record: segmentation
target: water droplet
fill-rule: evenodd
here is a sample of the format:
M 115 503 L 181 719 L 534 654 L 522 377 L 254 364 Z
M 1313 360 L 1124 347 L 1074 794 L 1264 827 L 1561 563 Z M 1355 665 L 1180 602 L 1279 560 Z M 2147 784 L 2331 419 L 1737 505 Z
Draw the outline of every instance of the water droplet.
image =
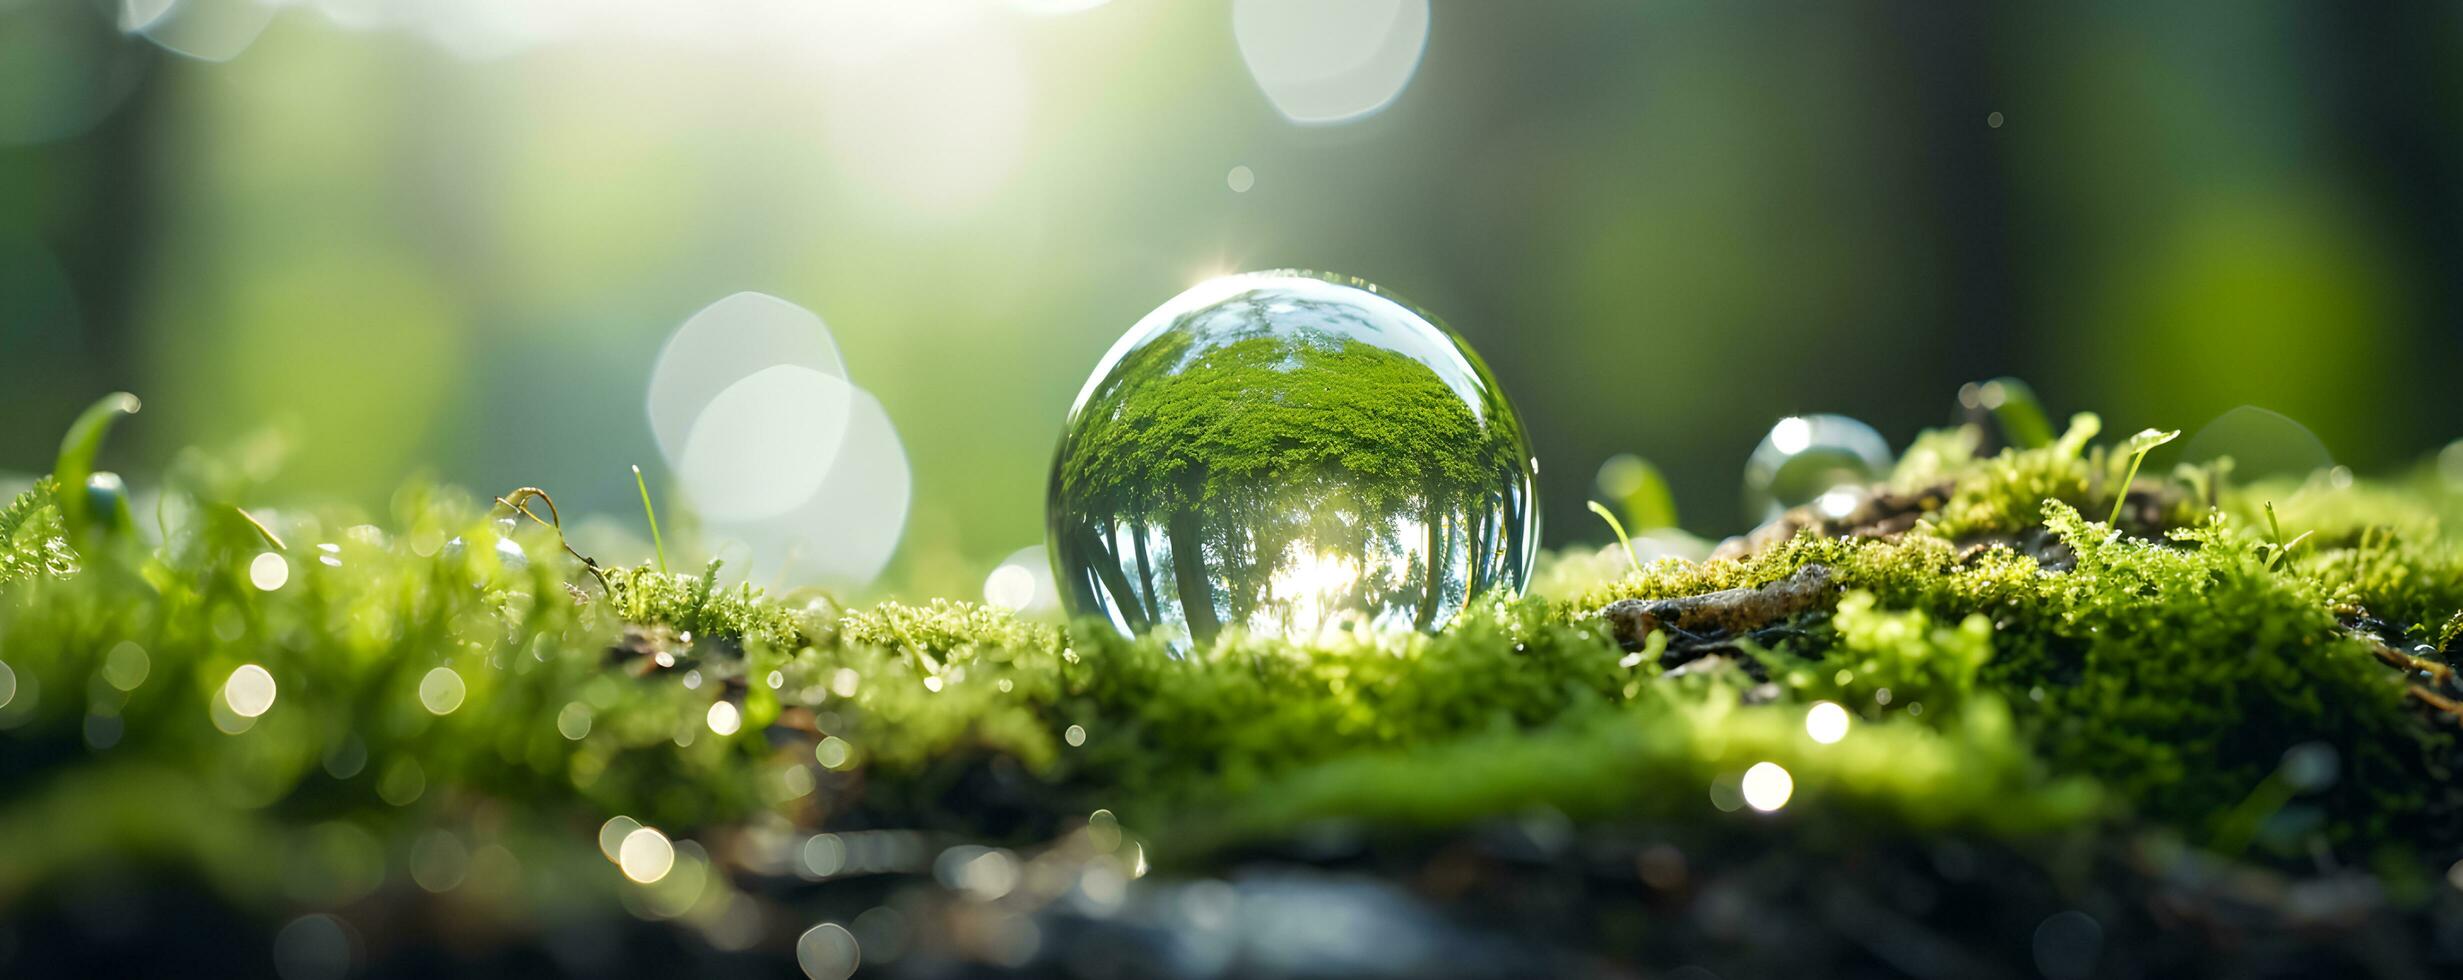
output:
M 1048 531 L 1064 601 L 1072 615 L 1102 615 L 1125 635 L 1156 631 L 1177 649 L 1210 641 L 1226 626 L 1295 638 L 1360 624 L 1384 628 L 1436 629 L 1491 587 L 1518 591 L 1528 577 L 1537 541 L 1529 447 L 1520 423 L 1483 365 L 1454 334 L 1370 284 L 1341 277 L 1285 271 L 1221 277 L 1184 292 L 1137 323 L 1099 363 L 1071 412 L 1053 470 Z
M 741 728 L 741 712 L 734 703 L 722 700 L 713 703 L 708 710 L 705 721 L 713 733 L 723 737 L 735 735 Z
M 2210 465 L 2221 459 L 2230 459 L 2229 479 L 2238 483 L 2277 478 L 2297 483 L 2322 470 L 2331 470 L 2336 464 L 2332 453 L 2314 432 L 2288 416 L 2250 404 L 2228 410 L 2202 427 L 2182 443 L 2180 461 L 2193 465 Z
M 1887 440 L 1865 423 L 1841 415 L 1819 414 L 1785 418 L 1776 423 L 1748 460 L 1744 481 L 1747 515 L 1758 523 L 1770 521 L 1788 509 L 1816 502 L 1835 489 L 1860 488 L 1883 477 L 1894 464 Z
M 1252 168 L 1245 165 L 1239 165 L 1231 168 L 1226 177 L 1226 183 L 1229 189 L 1235 193 L 1245 193 L 1253 188 L 1255 181 L 1255 174 Z

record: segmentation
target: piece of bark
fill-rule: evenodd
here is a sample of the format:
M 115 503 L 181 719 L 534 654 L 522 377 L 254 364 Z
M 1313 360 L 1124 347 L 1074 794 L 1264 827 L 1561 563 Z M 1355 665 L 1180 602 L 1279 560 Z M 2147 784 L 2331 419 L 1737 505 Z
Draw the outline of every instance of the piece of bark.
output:
M 1757 588 L 1739 588 L 1665 599 L 1628 599 L 1608 605 L 1600 614 L 1621 644 L 1639 647 L 1652 632 L 1667 628 L 1687 640 L 1734 636 L 1758 629 L 1831 604 L 1836 595 L 1832 572 L 1826 565 L 1808 564 L 1786 578 Z

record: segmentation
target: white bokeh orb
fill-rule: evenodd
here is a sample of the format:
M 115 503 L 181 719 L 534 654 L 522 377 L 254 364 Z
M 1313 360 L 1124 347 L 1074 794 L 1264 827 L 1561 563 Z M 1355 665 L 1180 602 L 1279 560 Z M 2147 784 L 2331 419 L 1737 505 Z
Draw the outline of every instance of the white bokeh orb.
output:
M 722 392 L 766 368 L 793 366 L 844 379 L 848 372 L 830 332 L 820 317 L 800 306 L 774 296 L 756 292 L 738 292 L 701 309 L 676 330 L 659 353 L 649 384 L 647 410 L 659 451 L 672 463 L 680 459 L 695 422 Z
M 749 573 L 794 582 L 812 582 L 858 588 L 876 579 L 896 551 L 911 501 L 913 476 L 902 442 L 884 407 L 870 393 L 851 388 L 844 438 L 818 487 L 797 505 L 770 516 L 747 521 L 710 515 L 705 535 L 718 555 L 749 561 Z
M 685 494 L 697 513 L 713 521 L 758 521 L 784 514 L 809 500 L 820 490 L 847 436 L 850 411 L 857 391 L 846 379 L 799 366 L 781 365 L 759 370 L 721 391 L 700 412 L 674 465 Z
M 1425 49 L 1431 21 L 1428 0 L 1236 0 L 1233 9 L 1234 33 L 1241 55 L 1263 93 L 1280 113 L 1297 124 L 1326 125 L 1352 121 L 1374 113 L 1396 100 L 1415 74 Z

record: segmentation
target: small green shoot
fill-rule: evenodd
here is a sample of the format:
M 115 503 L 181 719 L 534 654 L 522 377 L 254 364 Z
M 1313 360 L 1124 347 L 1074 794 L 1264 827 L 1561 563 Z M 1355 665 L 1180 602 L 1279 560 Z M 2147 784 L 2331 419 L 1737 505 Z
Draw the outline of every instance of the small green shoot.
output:
M 2271 540 L 2260 546 L 2265 555 L 2265 566 L 2270 572 L 2288 556 L 2289 552 L 2312 535 L 2315 529 L 2303 532 L 2288 542 L 2284 540 L 2275 509 L 2270 500 L 2263 505 L 2268 522 Z
M 142 407 L 139 398 L 127 392 L 115 392 L 98 400 L 81 413 L 66 432 L 55 464 L 54 477 L 64 524 L 72 544 L 80 543 L 89 536 L 95 519 L 90 510 L 86 489 L 99 451 L 112 426 L 121 416 L 134 414 Z
M 668 574 L 668 564 L 659 527 L 643 473 L 638 465 L 633 465 L 632 470 L 643 505 L 653 541 L 659 569 L 662 574 Z
M 2177 439 L 2180 434 L 2179 430 L 2164 431 L 2148 428 L 2133 436 L 2124 443 L 2121 450 L 2129 455 L 2130 461 L 2126 472 L 2115 492 L 2115 501 L 2107 523 L 2116 527 L 2127 500 L 2129 491 L 2145 458 L 2153 449 Z
M 1588 508 L 1600 516 L 1610 527 L 1624 549 L 1633 571 L 1640 573 L 1642 569 L 1629 537 L 1622 523 L 1610 509 L 1598 501 L 1588 501 Z

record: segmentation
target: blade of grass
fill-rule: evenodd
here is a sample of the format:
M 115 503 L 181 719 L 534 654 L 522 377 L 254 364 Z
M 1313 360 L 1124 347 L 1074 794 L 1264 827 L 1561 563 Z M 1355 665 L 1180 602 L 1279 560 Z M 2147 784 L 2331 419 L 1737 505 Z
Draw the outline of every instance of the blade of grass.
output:
M 1641 567 L 1626 530 L 1612 511 L 1600 502 L 1594 500 L 1588 502 L 1588 507 L 1608 523 L 1624 549 L 1633 570 L 1637 573 L 1641 571 Z
M 662 574 L 668 574 L 668 564 L 659 527 L 643 473 L 637 464 L 632 467 L 636 483 L 645 511 L 653 541 L 659 568 Z

